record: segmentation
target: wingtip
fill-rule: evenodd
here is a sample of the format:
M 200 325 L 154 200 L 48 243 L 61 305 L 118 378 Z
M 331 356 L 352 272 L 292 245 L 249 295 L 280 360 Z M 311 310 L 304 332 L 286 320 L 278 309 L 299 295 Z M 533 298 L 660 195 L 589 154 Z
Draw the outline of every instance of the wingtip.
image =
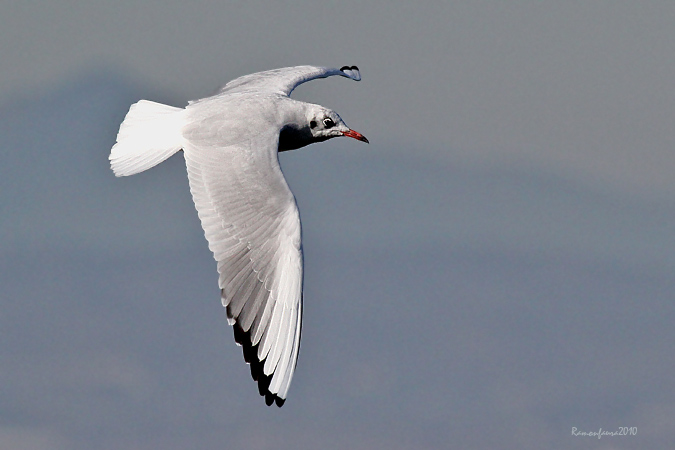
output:
M 235 322 L 233 327 L 235 342 L 243 348 L 244 361 L 249 364 L 253 380 L 257 382 L 259 394 L 264 397 L 267 407 L 275 404 L 281 408 L 286 400 L 274 393 L 270 392 L 269 387 L 273 376 L 264 374 L 264 361 L 258 361 L 257 354 L 258 345 L 251 345 L 250 335 L 250 331 L 245 331 L 241 328 L 240 324 Z
M 268 392 L 268 393 L 265 394 L 265 402 L 267 406 L 271 406 L 275 403 L 277 407 L 281 408 L 284 404 L 286 400 L 277 396 L 278 395 L 274 394 Z
M 360 81 L 361 79 L 359 68 L 356 66 L 344 66 L 340 68 L 340 70 L 346 76 L 356 81 Z
M 359 70 L 357 66 L 344 66 L 340 68 L 341 71 L 352 70 L 360 71 Z
M 267 406 L 272 406 L 274 403 L 277 407 L 281 408 L 284 404 L 286 400 L 279 397 L 274 394 L 269 393 L 265 395 L 265 402 Z

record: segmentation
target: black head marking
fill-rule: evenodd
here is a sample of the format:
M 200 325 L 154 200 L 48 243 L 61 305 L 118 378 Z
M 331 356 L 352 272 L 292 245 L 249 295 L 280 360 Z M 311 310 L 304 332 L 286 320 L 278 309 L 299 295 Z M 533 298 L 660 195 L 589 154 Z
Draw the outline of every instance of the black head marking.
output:
M 310 128 L 316 128 L 317 124 L 316 121 L 312 120 L 311 122 L 310 120 Z

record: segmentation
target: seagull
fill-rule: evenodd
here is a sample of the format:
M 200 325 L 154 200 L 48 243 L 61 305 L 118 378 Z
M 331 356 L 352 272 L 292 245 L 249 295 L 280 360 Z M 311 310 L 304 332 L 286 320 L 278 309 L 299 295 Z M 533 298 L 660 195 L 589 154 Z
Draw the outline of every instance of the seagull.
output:
M 222 304 L 226 309 L 228 323 L 233 326 L 235 342 L 243 348 L 244 359 L 250 366 L 251 374 L 268 406 L 284 404 L 296 366 L 300 344 L 302 315 L 303 261 L 300 217 L 295 199 L 281 171 L 277 153 L 299 148 L 336 137 L 345 136 L 369 143 L 363 135 L 349 128 L 336 112 L 321 106 L 291 99 L 290 94 L 299 85 L 310 80 L 339 75 L 359 82 L 361 78 L 358 66 L 344 66 L 340 69 L 312 66 L 296 66 L 246 75 L 229 82 L 212 96 L 189 102 L 184 109 L 145 100 L 133 104 L 121 125 L 109 158 L 112 170 L 117 177 L 133 175 L 155 166 L 181 150 L 184 154 L 192 197 L 210 249 L 217 263 Z

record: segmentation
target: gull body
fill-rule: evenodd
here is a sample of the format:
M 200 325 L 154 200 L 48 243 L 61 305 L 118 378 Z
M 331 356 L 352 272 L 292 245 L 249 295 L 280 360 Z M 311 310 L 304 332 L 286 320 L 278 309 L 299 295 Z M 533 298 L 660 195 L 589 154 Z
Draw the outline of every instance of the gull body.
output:
M 184 153 L 191 192 L 207 241 L 217 263 L 222 304 L 226 309 L 228 323 L 234 327 L 235 342 L 243 347 L 244 359 L 250 366 L 252 376 L 267 404 L 283 405 L 295 370 L 299 350 L 302 316 L 303 264 L 300 221 L 295 199 L 282 174 L 277 152 L 291 150 L 339 136 L 345 136 L 368 142 L 364 136 L 348 128 L 337 113 L 321 106 L 291 99 L 289 95 L 296 86 L 306 81 L 338 75 L 360 81 L 359 68 L 346 66 L 339 69 L 311 66 L 298 66 L 245 75 L 230 82 L 212 96 L 191 102 L 183 109 L 144 100 L 132 105 L 122 124 L 109 159 L 116 177 L 132 175 L 153 167 L 180 150 Z

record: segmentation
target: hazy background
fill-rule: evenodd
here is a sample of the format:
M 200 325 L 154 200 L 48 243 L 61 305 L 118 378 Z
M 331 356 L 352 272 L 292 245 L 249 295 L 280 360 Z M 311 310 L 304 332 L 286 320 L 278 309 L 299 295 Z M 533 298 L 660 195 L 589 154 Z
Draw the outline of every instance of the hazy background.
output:
M 487 449 L 659 449 L 675 447 L 675 196 L 675 5 L 671 2 L 592 1 L 430 2 L 341 1 L 337 2 L 118 2 L 53 1 L 4 2 L 0 7 L 0 371 L 0 448 L 37 450 L 235 448 L 268 449 Z M 293 96 L 334 108 L 350 126 L 369 137 L 370 146 L 342 138 L 282 155 L 281 162 L 302 213 L 305 256 L 305 303 L 302 350 L 288 400 L 282 410 L 266 407 L 232 338 L 218 294 L 216 270 L 190 198 L 182 155 L 133 178 L 115 179 L 106 160 L 128 105 L 142 98 L 179 105 L 207 95 L 232 78 L 252 72 L 297 64 L 359 65 L 363 82 L 335 78 L 302 85 Z M 637 427 L 638 436 L 573 437 L 571 430 L 590 431 Z

